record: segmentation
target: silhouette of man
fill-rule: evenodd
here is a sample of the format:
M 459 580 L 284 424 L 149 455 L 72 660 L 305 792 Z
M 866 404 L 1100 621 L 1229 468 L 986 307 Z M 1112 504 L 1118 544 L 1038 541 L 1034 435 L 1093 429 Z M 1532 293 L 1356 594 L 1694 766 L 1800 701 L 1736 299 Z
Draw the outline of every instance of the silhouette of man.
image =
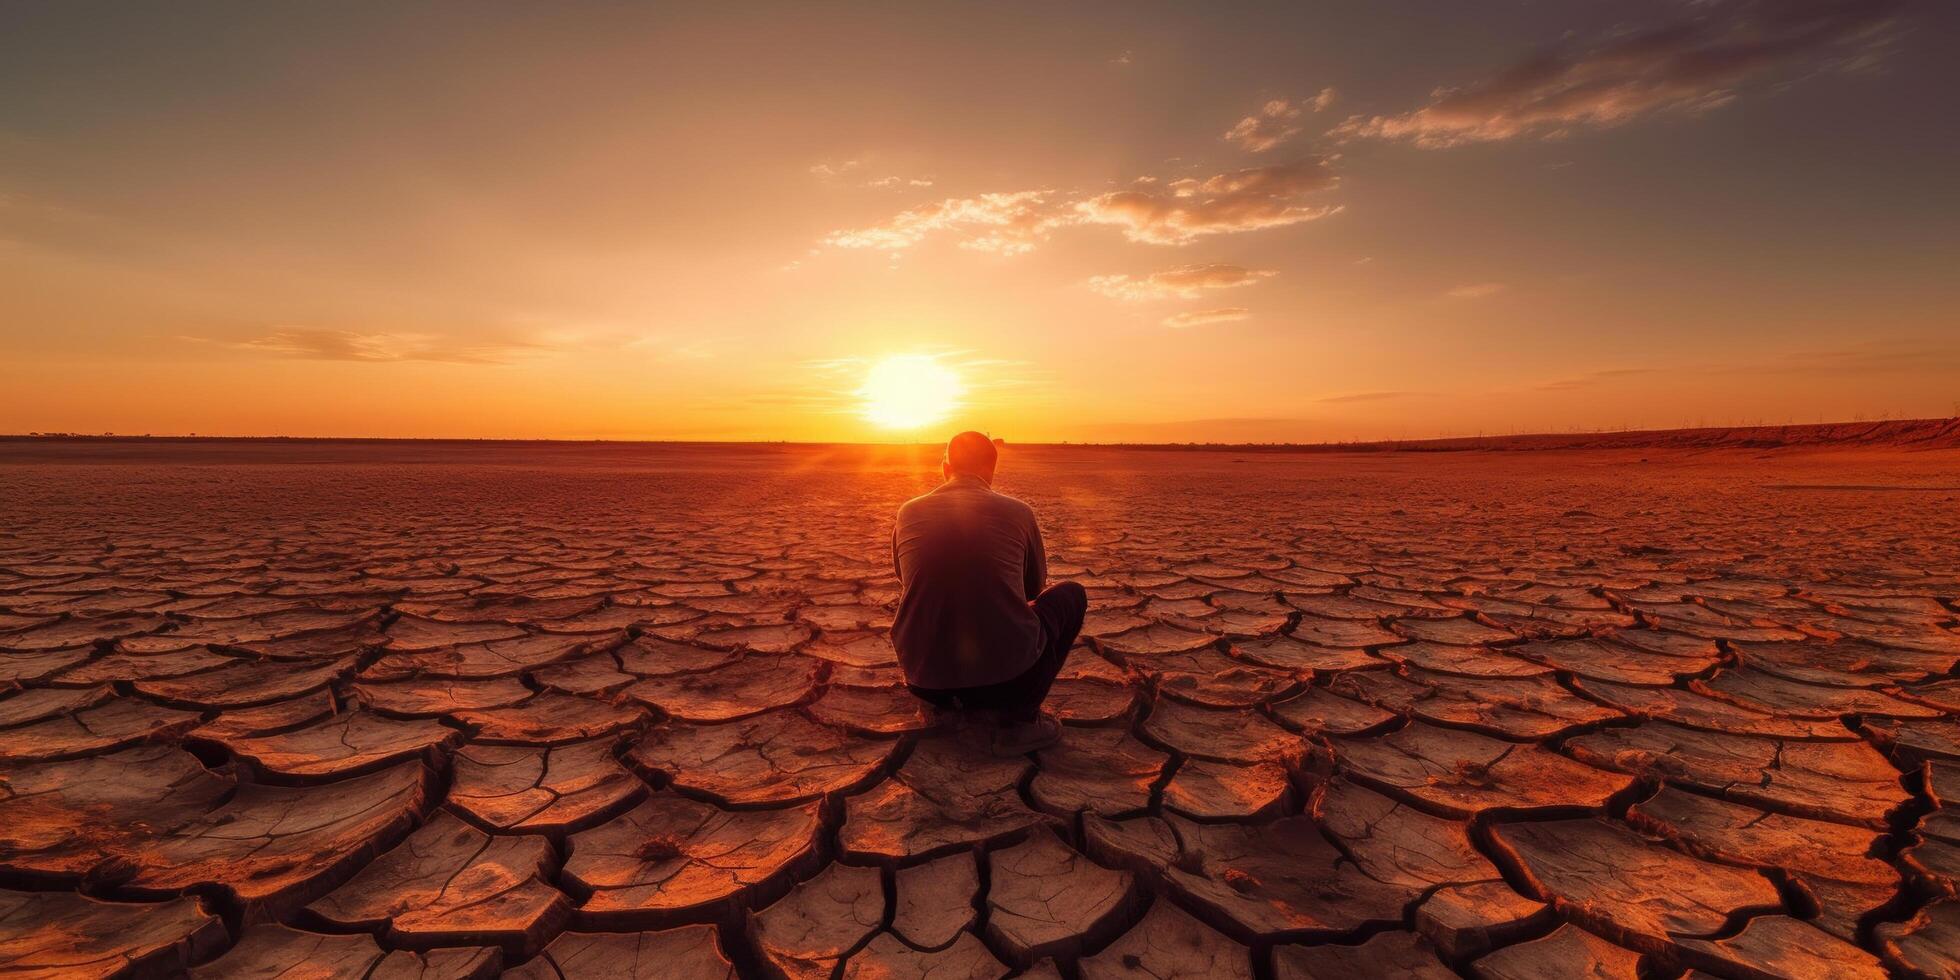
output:
M 893 534 L 893 561 L 902 591 L 891 638 L 912 693 L 935 706 L 997 712 L 1001 722 L 993 747 L 1004 754 L 1019 754 L 1054 743 L 1062 733 L 1057 719 L 1040 708 L 1081 628 L 1088 603 L 1084 587 L 1070 581 L 1046 588 L 1046 553 L 1034 512 L 1026 503 L 991 489 L 999 452 L 984 434 L 963 431 L 949 441 L 942 464 L 943 485 L 900 506 Z

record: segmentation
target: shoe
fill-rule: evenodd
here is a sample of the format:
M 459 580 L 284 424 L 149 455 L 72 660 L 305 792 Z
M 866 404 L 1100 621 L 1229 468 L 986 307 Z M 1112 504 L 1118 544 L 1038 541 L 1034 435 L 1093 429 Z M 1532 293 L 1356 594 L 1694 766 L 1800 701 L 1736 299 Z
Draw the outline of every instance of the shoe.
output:
M 1042 711 L 1033 722 L 1006 725 L 996 730 L 993 740 L 993 750 L 996 755 L 1003 756 L 1021 755 L 1053 745 L 1060 740 L 1062 733 L 1061 723 L 1051 714 Z
M 998 715 L 991 710 L 956 706 L 943 707 L 927 703 L 925 707 L 926 731 L 937 733 L 956 733 L 976 729 L 990 729 L 998 726 Z
M 923 707 L 926 723 L 925 730 L 931 732 L 944 732 L 957 731 L 966 727 L 970 721 L 966 712 L 954 707 L 943 707 L 927 703 Z

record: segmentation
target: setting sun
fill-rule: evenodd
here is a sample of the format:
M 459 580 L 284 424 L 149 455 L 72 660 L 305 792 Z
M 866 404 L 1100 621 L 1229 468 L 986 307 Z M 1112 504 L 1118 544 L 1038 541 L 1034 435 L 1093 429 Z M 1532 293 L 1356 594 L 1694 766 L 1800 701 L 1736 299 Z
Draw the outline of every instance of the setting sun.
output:
M 896 429 L 913 429 L 942 421 L 957 407 L 964 388 L 957 373 L 928 355 L 892 355 L 873 365 L 858 393 L 863 399 L 863 417 L 879 426 Z

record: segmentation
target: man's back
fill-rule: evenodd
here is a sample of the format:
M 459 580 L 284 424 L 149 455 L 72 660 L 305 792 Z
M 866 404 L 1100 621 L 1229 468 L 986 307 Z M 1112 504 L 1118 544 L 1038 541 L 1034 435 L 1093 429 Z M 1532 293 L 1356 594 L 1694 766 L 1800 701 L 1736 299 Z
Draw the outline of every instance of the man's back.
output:
M 1041 624 L 1028 603 L 1040 593 L 1046 578 L 1045 551 L 1032 509 L 1021 501 L 992 491 L 984 479 L 962 475 L 901 506 L 893 533 L 893 559 L 903 590 L 891 637 L 909 682 L 917 687 L 946 690 L 1006 682 L 1029 668 L 1041 651 Z

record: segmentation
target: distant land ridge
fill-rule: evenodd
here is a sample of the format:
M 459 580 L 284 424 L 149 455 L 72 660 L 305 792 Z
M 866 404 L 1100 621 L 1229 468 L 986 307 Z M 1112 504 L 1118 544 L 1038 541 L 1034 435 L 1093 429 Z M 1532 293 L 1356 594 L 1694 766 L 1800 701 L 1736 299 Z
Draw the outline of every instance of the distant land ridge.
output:
M 1960 449 L 1960 417 L 1786 425 L 1530 434 L 1306 444 L 1176 444 L 1169 449 L 1298 452 L 1434 452 L 1617 449 L 1708 449 L 1842 448 Z

